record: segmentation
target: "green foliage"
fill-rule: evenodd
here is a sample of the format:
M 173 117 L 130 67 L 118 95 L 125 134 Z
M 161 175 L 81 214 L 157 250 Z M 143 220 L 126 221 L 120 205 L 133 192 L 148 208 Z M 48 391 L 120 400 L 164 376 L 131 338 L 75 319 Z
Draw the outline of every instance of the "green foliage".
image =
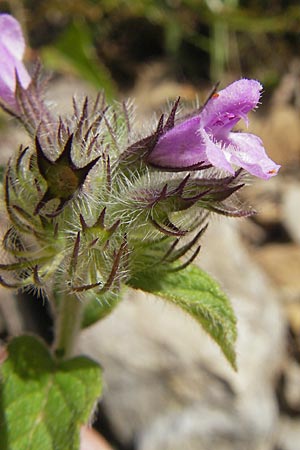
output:
M 0 166 L 0 181 L 2 184 L 3 180 L 5 169 L 3 166 Z
M 1 376 L 3 383 L 1 388 L 0 407 L 0 450 L 79 450 L 79 430 L 81 425 L 87 422 L 97 399 L 101 394 L 102 388 L 100 367 L 93 361 L 85 357 L 77 357 L 68 361 L 56 362 L 42 342 L 31 336 L 24 336 L 13 339 L 8 346 L 8 357 L 1 367 Z
M 84 308 L 82 323 L 82 328 L 87 327 L 102 319 L 112 312 L 112 311 L 117 305 L 120 301 L 122 296 L 122 292 L 114 293 L 116 292 L 108 292 L 101 295 L 97 298 L 97 295 L 93 292 L 90 299 L 87 300 L 87 303 Z
M 46 65 L 56 69 L 66 67 L 73 69 L 79 76 L 93 84 L 96 88 L 104 90 L 108 99 L 112 100 L 115 96 L 115 90 L 113 82 L 107 69 L 101 63 L 97 57 L 95 49 L 92 41 L 92 37 L 89 29 L 83 21 L 75 20 L 68 27 L 55 44 L 51 47 L 47 47 L 42 51 L 43 59 Z
M 126 24 L 127 19 L 144 18 L 150 23 L 160 26 L 165 37 L 162 47 L 167 55 L 172 57 L 182 66 L 186 63 L 191 76 L 197 76 L 203 62 L 184 61 L 186 59 L 193 59 L 194 53 L 187 54 L 181 49 L 187 45 L 195 51 L 203 51 L 209 55 L 210 75 L 215 79 L 222 79 L 225 70 L 239 73 L 255 69 L 262 65 L 277 74 L 279 64 L 282 71 L 286 71 L 287 57 L 290 61 L 290 51 L 298 51 L 292 40 L 297 38 L 299 28 L 300 6 L 293 0 L 282 2 L 274 0 L 255 2 L 251 1 L 227 0 L 218 1 L 202 0 L 161 1 L 155 0 L 103 0 L 99 2 L 92 0 L 79 0 L 75 2 L 59 2 L 52 0 L 45 2 L 37 2 L 31 13 L 26 0 L 22 0 L 30 16 L 27 22 L 33 28 L 50 19 L 56 9 L 62 17 L 60 27 L 79 17 L 84 19 L 89 25 L 93 38 L 110 46 L 109 56 L 123 61 L 124 53 L 128 52 L 127 41 L 122 42 L 118 56 L 118 45 L 116 41 L 120 24 Z M 82 59 L 82 76 L 92 61 Z M 78 40 L 69 46 L 68 54 L 76 51 Z M 271 45 L 275 52 L 280 51 L 280 62 L 269 50 Z M 126 64 L 130 64 L 130 54 L 126 59 Z M 102 75 L 104 66 L 100 65 Z M 54 58 L 58 61 L 58 52 Z M 260 78 L 264 77 L 263 69 Z
M 157 295 L 179 306 L 201 324 L 205 331 L 215 340 L 234 369 L 236 369 L 236 357 L 234 347 L 237 335 L 236 326 L 236 319 L 231 306 L 226 296 L 220 289 L 216 282 L 198 267 L 191 265 L 180 271 L 169 272 L 163 271 L 161 267 L 143 272 L 137 272 L 134 277 L 130 280 L 129 285 L 134 288 Z

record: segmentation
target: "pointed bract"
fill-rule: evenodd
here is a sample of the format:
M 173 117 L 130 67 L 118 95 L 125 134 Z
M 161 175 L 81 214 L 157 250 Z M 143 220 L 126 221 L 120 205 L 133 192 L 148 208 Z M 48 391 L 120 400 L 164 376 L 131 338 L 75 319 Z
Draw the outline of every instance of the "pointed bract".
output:
M 72 159 L 71 153 L 72 149 L 73 135 L 72 133 L 68 138 L 61 154 L 55 161 L 51 161 L 45 154 L 41 146 L 37 135 L 35 140 L 36 148 L 37 162 L 40 173 L 47 182 L 47 189 L 42 198 L 38 203 L 35 209 L 35 214 L 38 214 L 42 207 L 51 200 L 55 199 L 59 199 L 60 203 L 54 214 L 55 214 L 61 211 L 67 201 L 71 199 L 75 193 L 84 183 L 89 172 L 98 161 L 100 157 L 95 158 L 85 166 L 81 168 L 76 167 Z

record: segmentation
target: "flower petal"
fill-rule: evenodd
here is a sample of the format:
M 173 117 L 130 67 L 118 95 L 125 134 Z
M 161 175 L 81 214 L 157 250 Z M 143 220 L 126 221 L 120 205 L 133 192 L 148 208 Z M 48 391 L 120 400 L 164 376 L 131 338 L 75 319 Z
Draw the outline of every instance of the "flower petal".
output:
M 232 163 L 243 168 L 254 176 L 265 179 L 269 179 L 271 177 L 276 175 L 281 166 L 277 164 L 268 157 L 263 146 L 263 144 L 260 138 L 252 134 L 246 133 L 230 133 L 227 141 L 229 145 L 226 149 L 229 155 L 230 161 Z
M 199 124 L 200 121 L 199 116 L 194 116 L 177 125 L 162 136 L 148 158 L 149 163 L 159 167 L 180 168 L 188 167 L 203 162 L 208 163 L 205 152 L 205 147 L 198 132 Z
M 20 24 L 18 22 L 15 18 L 8 14 L 0 14 L 0 28 L 1 32 L 0 37 L 0 43 L 16 58 L 21 61 L 25 50 L 25 43 L 23 35 Z
M 267 156 L 261 140 L 252 134 L 244 133 L 234 133 L 230 132 L 233 126 L 241 117 L 246 118 L 247 113 L 258 104 L 262 87 L 259 81 L 243 79 L 232 84 L 211 98 L 204 109 L 198 114 L 183 121 L 162 136 L 148 158 L 149 163 L 163 168 L 178 169 L 183 169 L 200 163 L 209 164 L 233 174 L 235 173 L 234 166 L 242 167 L 250 173 L 258 177 L 267 179 L 277 174 L 280 167 Z
M 199 134 L 205 146 L 207 159 L 212 165 L 218 168 L 229 172 L 233 174 L 236 173 L 227 159 L 227 154 L 220 145 L 212 141 L 207 133 L 203 130 L 199 130 Z
M 241 118 L 246 119 L 247 113 L 256 107 L 260 98 L 260 93 L 262 89 L 262 85 L 257 80 L 241 79 L 229 85 L 228 87 L 213 95 L 201 113 L 201 125 L 215 134 L 218 129 L 224 131 L 224 126 L 228 133 Z
M 21 29 L 19 24 L 13 17 L 6 14 L 0 14 L 0 28 L 1 32 L 0 37 L 0 65 L 1 69 L 0 74 L 0 98 L 10 106 L 14 106 L 15 102 L 16 72 L 23 88 L 26 89 L 30 83 L 31 79 L 22 61 L 25 45 Z
M 7 49 L 0 44 L 0 65 L 1 69 L 0 74 L 0 92 L 2 92 L 2 86 L 6 86 L 10 91 L 14 91 L 15 87 L 15 60 L 11 54 L 7 51 Z M 1 96 L 2 98 L 2 94 L 0 94 Z

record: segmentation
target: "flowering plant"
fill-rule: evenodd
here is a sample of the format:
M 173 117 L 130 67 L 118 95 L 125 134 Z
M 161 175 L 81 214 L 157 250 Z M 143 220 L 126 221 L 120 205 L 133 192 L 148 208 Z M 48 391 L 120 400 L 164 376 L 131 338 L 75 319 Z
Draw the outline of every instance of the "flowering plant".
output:
M 244 172 L 266 179 L 277 174 L 279 167 L 267 157 L 260 139 L 252 134 L 232 132 L 233 126 L 258 104 L 262 87 L 257 81 L 244 79 L 237 81 L 218 93 L 214 90 L 202 108 L 185 117 L 178 114 L 179 99 L 166 116 L 162 115 L 149 133 L 144 136 L 134 125 L 133 108 L 130 102 L 108 106 L 102 93 L 93 102 L 86 97 L 81 103 L 74 100 L 72 117 L 54 116 L 44 101 L 39 67 L 30 77 L 22 61 L 24 42 L 18 21 L 4 13 L 0 18 L 2 33 L 0 37 L 0 101 L 4 109 L 18 120 L 28 132 L 31 144 L 19 148 L 8 164 L 3 185 L 4 205 L 9 224 L 2 242 L 1 285 L 14 289 L 35 289 L 49 302 L 55 325 L 55 340 L 51 349 L 32 336 L 16 337 L 7 344 L 7 358 L 2 366 L 4 420 L 0 424 L 3 448 L 60 449 L 79 449 L 79 426 L 88 421 L 96 401 L 101 394 L 101 370 L 98 364 L 85 357 L 74 357 L 74 344 L 81 328 L 88 326 L 106 316 L 120 301 L 124 288 L 128 287 L 153 293 L 179 306 L 202 325 L 220 347 L 232 366 L 236 367 L 234 347 L 236 336 L 236 320 L 229 302 L 218 286 L 211 278 L 192 263 L 199 253 L 199 241 L 205 230 L 211 213 L 240 217 L 252 214 L 251 210 L 241 209 L 234 195 L 243 185 Z

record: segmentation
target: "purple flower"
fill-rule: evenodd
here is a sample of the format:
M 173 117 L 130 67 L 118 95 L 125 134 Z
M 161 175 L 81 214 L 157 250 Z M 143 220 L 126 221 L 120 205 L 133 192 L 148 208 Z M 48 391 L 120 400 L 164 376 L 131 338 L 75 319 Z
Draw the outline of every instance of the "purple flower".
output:
M 31 79 L 22 61 L 25 49 L 25 42 L 20 25 L 16 19 L 7 14 L 0 14 L 0 94 L 0 99 L 10 106 L 14 106 L 15 102 L 16 76 L 16 72 L 22 87 L 26 89 L 30 83 Z
M 242 79 L 233 83 L 223 90 L 213 95 L 201 112 L 183 121 L 162 135 L 148 158 L 149 163 L 158 167 L 178 170 L 201 164 L 214 166 L 234 174 L 234 166 L 241 167 L 253 175 L 265 179 L 269 178 L 277 174 L 280 166 L 276 164 L 267 156 L 260 138 L 252 134 L 241 132 L 232 132 L 232 128 L 240 119 L 244 119 L 248 125 L 247 113 L 258 105 L 262 88 L 261 84 L 254 80 Z

